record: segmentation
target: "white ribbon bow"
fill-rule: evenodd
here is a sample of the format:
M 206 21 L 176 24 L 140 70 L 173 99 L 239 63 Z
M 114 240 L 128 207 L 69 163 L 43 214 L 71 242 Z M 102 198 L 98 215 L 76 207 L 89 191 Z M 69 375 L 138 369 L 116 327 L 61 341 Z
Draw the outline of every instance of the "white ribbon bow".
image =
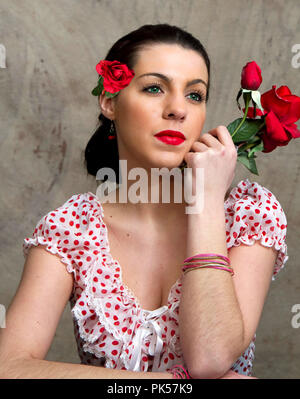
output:
M 161 337 L 162 333 L 161 328 L 156 321 L 152 319 L 161 315 L 169 308 L 166 304 L 165 306 L 150 312 L 145 318 L 146 321 L 137 329 L 137 332 L 133 339 L 134 348 L 130 362 L 130 370 L 135 371 L 141 371 L 140 366 L 142 354 L 142 346 L 143 342 L 146 337 L 150 336 L 149 354 L 154 357 L 152 371 L 157 371 L 159 366 L 160 356 L 163 346 L 163 341 Z

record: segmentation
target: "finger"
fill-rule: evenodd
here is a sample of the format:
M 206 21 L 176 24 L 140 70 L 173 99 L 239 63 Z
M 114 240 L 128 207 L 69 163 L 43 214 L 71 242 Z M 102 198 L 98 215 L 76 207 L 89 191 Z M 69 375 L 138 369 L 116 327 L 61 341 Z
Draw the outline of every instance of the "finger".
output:
M 217 137 L 215 137 L 212 135 L 208 133 L 206 133 L 202 135 L 200 139 L 203 143 L 207 145 L 207 147 L 219 149 L 220 150 L 223 146 L 222 144 Z
M 208 150 L 208 147 L 203 144 L 202 146 L 200 142 L 199 145 L 194 146 L 196 147 L 191 148 L 191 150 L 185 154 L 184 159 L 187 164 L 190 164 L 193 160 L 195 156 L 199 155 Z
M 191 147 L 191 151 L 198 152 L 203 152 L 208 150 L 208 148 L 206 144 L 198 141 L 196 141 L 196 143 L 195 141 Z
M 230 133 L 226 127 L 222 125 L 221 125 L 216 128 L 209 131 L 208 133 L 215 137 L 225 146 L 229 147 L 233 146 L 234 148 L 234 144 Z

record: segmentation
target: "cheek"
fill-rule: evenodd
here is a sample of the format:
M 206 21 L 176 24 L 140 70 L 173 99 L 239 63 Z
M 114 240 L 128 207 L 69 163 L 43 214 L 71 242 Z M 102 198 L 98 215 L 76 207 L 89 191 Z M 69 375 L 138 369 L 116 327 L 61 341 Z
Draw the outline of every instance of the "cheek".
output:
M 142 102 L 140 98 L 136 101 L 132 100 L 133 101 L 127 101 L 122 108 L 119 113 L 121 124 L 129 126 L 134 130 L 143 127 L 148 126 L 152 122 L 158 117 L 158 107 L 153 107 L 153 104 L 150 104 L 143 100 Z
M 201 110 L 198 120 L 199 118 L 199 123 L 203 125 L 204 125 L 206 118 L 206 107 L 205 107 Z
M 195 127 L 195 133 L 197 137 L 201 134 L 205 123 L 206 118 L 206 114 L 205 110 L 201 112 L 200 113 L 196 118 L 195 118 L 193 126 Z

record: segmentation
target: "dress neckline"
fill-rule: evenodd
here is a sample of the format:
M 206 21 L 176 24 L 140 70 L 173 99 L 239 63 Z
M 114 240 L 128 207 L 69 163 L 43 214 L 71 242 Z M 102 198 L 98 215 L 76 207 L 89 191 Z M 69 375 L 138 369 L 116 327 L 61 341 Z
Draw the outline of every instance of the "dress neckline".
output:
M 120 285 L 122 285 L 127 296 L 131 296 L 133 298 L 136 305 L 139 310 L 147 315 L 153 314 L 153 316 L 163 311 L 163 309 L 167 310 L 169 305 L 171 301 L 171 295 L 173 290 L 179 283 L 182 277 L 182 274 L 171 287 L 169 291 L 168 297 L 167 304 L 153 310 L 149 310 L 142 308 L 142 307 L 137 297 L 134 293 L 128 286 L 124 284 L 123 279 L 122 267 L 118 260 L 113 257 L 110 251 L 110 246 L 108 236 L 108 229 L 106 224 L 103 219 L 104 215 L 104 210 L 100 201 L 98 197 L 92 192 L 87 192 L 94 197 L 100 209 L 101 213 L 101 218 L 100 222 L 101 222 L 105 232 L 106 246 L 106 251 L 110 261 L 113 263 L 120 269 L 119 276 L 115 278 L 118 280 Z

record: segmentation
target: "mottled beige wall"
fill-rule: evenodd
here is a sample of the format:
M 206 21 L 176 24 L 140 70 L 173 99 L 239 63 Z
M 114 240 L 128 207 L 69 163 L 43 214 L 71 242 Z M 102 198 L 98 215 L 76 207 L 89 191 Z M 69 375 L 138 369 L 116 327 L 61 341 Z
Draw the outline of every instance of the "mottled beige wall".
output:
M 270 89 L 272 84 L 289 86 L 296 94 L 300 94 L 300 69 L 292 66 L 292 46 L 300 41 L 300 1 L 295 0 L 100 0 L 0 0 L 0 42 L 6 48 L 6 68 L 0 68 L 0 136 L 1 194 L 0 199 L 1 219 L 0 242 L 0 303 L 8 307 L 18 286 L 24 263 L 22 252 L 23 238 L 31 234 L 40 217 L 63 203 L 73 194 L 96 190 L 95 178 L 87 177 L 83 164 L 83 150 L 97 123 L 98 111 L 97 100 L 90 93 L 97 80 L 95 65 L 119 37 L 146 23 L 170 23 L 186 29 L 199 38 L 207 48 L 212 62 L 212 88 L 205 129 L 208 130 L 221 124 L 225 125 L 239 116 L 234 100 L 239 88 L 241 67 L 250 60 L 256 60 L 263 70 L 262 92 Z M 286 268 L 272 284 L 257 333 L 257 346 L 254 373 L 261 378 L 300 378 L 300 330 L 291 327 L 292 306 L 300 301 L 299 236 L 300 213 L 298 209 L 300 197 L 300 140 L 269 154 L 258 154 L 259 177 L 252 175 L 239 164 L 234 183 L 246 177 L 265 186 L 275 194 L 287 215 L 288 223 L 287 237 L 289 260 Z M 69 305 L 64 312 L 47 359 L 75 363 L 80 362 L 76 352 Z

